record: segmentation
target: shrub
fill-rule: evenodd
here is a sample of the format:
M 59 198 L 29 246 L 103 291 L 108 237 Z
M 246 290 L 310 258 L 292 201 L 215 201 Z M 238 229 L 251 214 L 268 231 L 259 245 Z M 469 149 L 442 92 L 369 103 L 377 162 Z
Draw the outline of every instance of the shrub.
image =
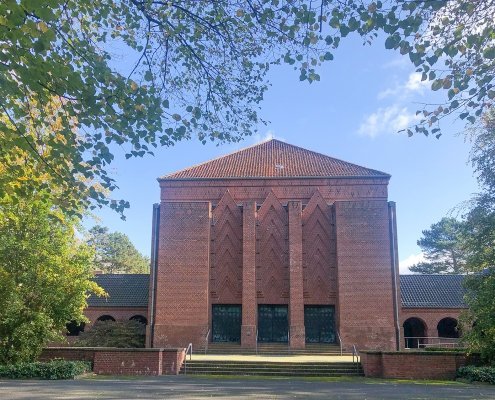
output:
M 77 361 L 54 360 L 47 362 L 42 362 L 20 363 L 9 365 L 0 365 L 0 378 L 21 379 L 34 378 L 55 380 L 58 379 L 72 379 L 77 376 L 87 372 L 91 371 L 91 362 Z
M 132 320 L 126 321 L 98 321 L 89 329 L 81 334 L 74 343 L 75 346 L 86 347 L 108 347 L 131 348 L 140 348 L 145 347 L 145 332 L 146 326 L 138 321 Z
M 495 367 L 483 367 L 469 366 L 465 366 L 459 368 L 457 372 L 457 378 L 465 379 L 471 382 L 475 381 L 480 382 L 486 382 L 491 384 L 495 384 Z
M 437 352 L 449 352 L 462 353 L 466 353 L 468 350 L 466 348 L 462 348 L 458 347 L 459 348 L 453 347 L 448 348 L 440 347 L 428 347 L 424 350 L 428 351 Z

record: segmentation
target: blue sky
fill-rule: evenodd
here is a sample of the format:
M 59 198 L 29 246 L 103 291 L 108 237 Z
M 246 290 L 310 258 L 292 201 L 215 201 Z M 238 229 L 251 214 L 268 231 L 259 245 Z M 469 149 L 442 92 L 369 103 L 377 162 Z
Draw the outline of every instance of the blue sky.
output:
M 455 214 L 455 208 L 478 189 L 471 168 L 468 163 L 469 147 L 461 133 L 463 125 L 450 120 L 442 124 L 443 136 L 439 139 L 421 136 L 408 137 L 396 131 L 414 122 L 414 113 L 424 103 L 438 102 L 444 95 L 431 92 L 428 85 L 421 83 L 411 63 L 397 52 L 384 49 L 382 41 L 370 46 L 363 46 L 360 38 L 347 38 L 335 54 L 335 60 L 328 62 L 320 69 L 321 81 L 310 84 L 298 81 L 298 73 L 289 66 L 272 67 L 269 78 L 272 84 L 261 105 L 260 116 L 271 122 L 266 126 L 258 126 L 259 132 L 240 143 L 217 146 L 211 143 L 204 145 L 194 140 L 180 143 L 172 147 L 158 149 L 154 157 L 125 160 L 123 150 L 115 153 L 116 158 L 110 167 L 113 177 L 117 179 L 120 189 L 112 197 L 129 200 L 132 206 L 126 213 L 127 221 L 122 221 L 117 214 L 107 209 L 94 211 L 94 219 L 88 219 L 85 224 L 88 228 L 96 223 L 108 226 L 110 230 L 124 232 L 144 255 L 150 253 L 152 203 L 160 202 L 157 177 L 239 149 L 271 137 L 367 167 L 383 171 L 392 175 L 389 187 L 389 199 L 397 203 L 399 256 L 402 272 L 406 272 L 406 266 L 420 257 L 420 250 L 416 243 L 422 231 L 449 213 Z

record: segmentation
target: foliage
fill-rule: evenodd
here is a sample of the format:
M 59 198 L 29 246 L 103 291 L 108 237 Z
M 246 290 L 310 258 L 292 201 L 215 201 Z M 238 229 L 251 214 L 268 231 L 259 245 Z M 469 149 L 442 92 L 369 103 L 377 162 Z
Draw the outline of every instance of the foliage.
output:
M 64 217 L 47 199 L 48 195 L 35 194 L 15 204 L 6 196 L 0 199 L 0 364 L 30 361 L 35 359 L 44 345 L 51 340 L 61 339 L 67 322 L 73 320 L 84 321 L 83 310 L 86 306 L 86 298 L 89 293 L 104 294 L 103 290 L 90 280 L 92 253 L 88 246 L 78 242 L 75 236 L 73 221 Z
M 135 320 L 129 320 L 125 321 L 96 321 L 92 327 L 80 334 L 78 338 L 74 343 L 75 346 L 84 347 L 107 347 L 130 348 L 141 348 L 145 346 L 145 325 Z
M 465 271 L 465 251 L 463 248 L 463 243 L 464 223 L 454 218 L 443 218 L 439 222 L 432 224 L 429 230 L 424 230 L 422 238 L 417 242 L 425 256 L 426 260 L 411 267 L 410 270 L 417 273 L 428 274 L 450 273 L 457 274 Z
M 495 368 L 491 367 L 464 366 L 458 369 L 457 374 L 457 378 L 465 379 L 471 382 L 486 382 L 491 384 L 495 384 Z
M 97 226 L 92 227 L 89 232 L 90 236 L 87 243 L 95 249 L 94 268 L 100 270 L 106 273 L 149 273 L 150 261 L 147 257 L 143 256 L 135 247 L 130 240 L 127 235 L 119 232 L 110 233 L 107 227 Z
M 20 363 L 9 365 L 0 365 L 0 378 L 19 379 L 30 379 L 34 378 L 51 380 L 66 379 L 72 379 L 79 375 L 92 371 L 91 362 L 77 361 L 54 360 L 49 362 L 42 362 Z
M 31 97 L 19 105 L 28 116 L 15 121 L 9 119 L 4 115 L 0 113 L 0 125 L 4 125 L 5 129 L 0 129 L 0 192 L 12 198 L 13 201 L 24 198 L 35 192 L 48 195 L 53 203 L 62 209 L 70 211 L 79 215 L 85 206 L 90 193 L 104 198 L 107 192 L 100 182 L 88 179 L 89 177 L 73 170 L 73 164 L 78 161 L 72 157 L 71 153 L 77 150 L 76 146 L 77 132 L 75 119 L 71 120 L 69 129 L 66 131 L 63 120 L 60 115 L 62 108 L 62 102 L 57 98 L 53 97 L 48 100 L 47 104 L 41 104 Z M 14 129 L 23 126 L 24 134 L 20 142 Z M 44 122 L 39 126 L 39 118 L 44 118 Z
M 464 354 L 468 351 L 467 350 L 466 348 L 456 347 L 432 347 L 428 346 L 427 349 L 428 352 L 438 352 L 455 353 Z
M 463 314 L 463 324 L 472 328 L 466 330 L 463 339 L 469 346 L 470 351 L 480 353 L 483 359 L 491 363 L 495 362 L 495 348 L 493 344 L 495 340 L 495 269 L 493 267 L 480 273 L 467 277 L 465 281 L 466 292 L 465 299 L 469 309 Z
M 493 17 L 495 10 L 495 2 L 491 0 L 482 1 L 470 0 L 429 0 L 425 1 L 387 1 L 382 3 L 391 5 L 390 10 L 377 8 L 373 16 L 374 23 L 389 35 L 385 42 L 386 48 L 399 50 L 401 54 L 408 55 L 411 61 L 422 75 L 422 81 L 430 81 L 432 91 L 445 90 L 448 99 L 444 103 L 425 107 L 420 114 L 424 117 L 417 126 L 407 131 L 410 136 L 418 132 L 440 136 L 439 121 L 446 116 L 453 114 L 472 125 L 492 104 L 495 97 L 494 77 L 495 67 L 495 23 Z
M 416 132 L 440 134 L 438 123 L 443 116 L 455 114 L 471 123 L 490 105 L 494 96 L 493 75 L 495 56 L 493 16 L 494 0 L 374 1 L 251 0 L 243 2 L 232 0 L 217 2 L 186 0 L 180 2 L 147 0 L 104 1 L 100 0 L 21 0 L 0 2 L 0 131 L 3 135 L 2 151 L 10 155 L 20 148 L 30 156 L 25 162 L 37 174 L 49 174 L 54 186 L 60 186 L 66 194 L 67 209 L 73 211 L 89 204 L 96 206 L 107 204 L 121 213 L 129 204 L 124 201 L 109 200 L 107 196 L 117 185 L 106 169 L 117 146 L 121 146 L 129 157 L 151 154 L 158 145 L 169 146 L 180 140 L 195 137 L 202 141 L 236 141 L 251 133 L 260 119 L 257 106 L 268 87 L 266 75 L 272 65 L 282 63 L 292 65 L 302 81 L 319 81 L 317 66 L 334 58 L 333 52 L 350 32 L 359 34 L 367 44 L 386 35 L 385 47 L 407 55 L 425 80 L 431 81 L 433 90 L 446 90 L 448 99 L 447 103 L 423 112 L 424 119 L 409 134 Z M 50 146 L 53 150 L 48 154 L 40 154 L 38 146 Z M 59 126 L 56 131 L 50 131 L 54 113 Z M 58 107 L 45 109 L 55 97 Z
M 464 338 L 469 345 L 471 351 L 480 352 L 484 359 L 493 364 L 495 360 L 495 349 L 493 345 L 495 341 L 495 251 L 494 247 L 495 237 L 495 175 L 493 171 L 495 156 L 495 113 L 492 111 L 484 116 L 482 124 L 470 134 L 473 145 L 471 159 L 474 168 L 478 175 L 478 180 L 482 190 L 472 199 L 469 210 L 466 215 L 466 230 L 470 234 L 466 235 L 465 244 L 467 251 L 466 267 L 476 273 L 465 280 L 466 291 L 465 300 L 469 308 L 463 317 L 463 323 L 472 328 L 465 333 Z

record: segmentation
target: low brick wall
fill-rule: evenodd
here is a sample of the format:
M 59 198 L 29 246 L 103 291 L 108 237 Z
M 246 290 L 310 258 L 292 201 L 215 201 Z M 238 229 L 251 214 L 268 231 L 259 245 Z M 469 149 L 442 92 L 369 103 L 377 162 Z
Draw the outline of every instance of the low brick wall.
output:
M 85 361 L 94 362 L 95 352 L 95 348 L 69 347 L 50 347 L 44 349 L 39 357 L 39 361 L 48 361 L 54 359 L 63 359 L 69 361 Z
M 185 357 L 185 350 L 181 348 L 177 349 L 137 348 L 139 349 L 107 348 L 79 348 L 60 347 L 58 348 L 45 348 L 39 358 L 40 361 L 47 361 L 55 358 L 75 361 L 78 360 L 92 362 L 94 372 L 98 374 L 107 375 L 174 375 L 178 374 Z
M 479 358 L 475 356 L 468 356 L 464 353 L 452 352 L 431 352 L 427 351 L 401 352 L 361 351 L 361 362 L 366 377 L 389 378 L 416 379 L 429 379 L 452 380 L 455 378 L 457 369 L 462 366 L 470 364 L 476 364 Z

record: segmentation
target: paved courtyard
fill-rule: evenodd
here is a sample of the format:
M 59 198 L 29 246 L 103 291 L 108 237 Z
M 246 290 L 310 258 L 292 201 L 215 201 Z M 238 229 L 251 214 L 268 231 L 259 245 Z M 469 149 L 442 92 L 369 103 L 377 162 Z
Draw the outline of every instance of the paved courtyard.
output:
M 171 376 L 146 378 L 90 378 L 71 381 L 27 381 L 0 380 L 0 399 L 6 400 L 15 399 L 162 399 L 197 399 L 214 398 L 255 400 L 261 399 L 428 399 L 495 399 L 495 387 L 484 385 L 471 385 L 456 383 L 409 383 L 394 381 L 371 380 L 363 378 L 348 380 L 323 381 L 323 380 L 240 378 L 222 379 L 199 377 Z

